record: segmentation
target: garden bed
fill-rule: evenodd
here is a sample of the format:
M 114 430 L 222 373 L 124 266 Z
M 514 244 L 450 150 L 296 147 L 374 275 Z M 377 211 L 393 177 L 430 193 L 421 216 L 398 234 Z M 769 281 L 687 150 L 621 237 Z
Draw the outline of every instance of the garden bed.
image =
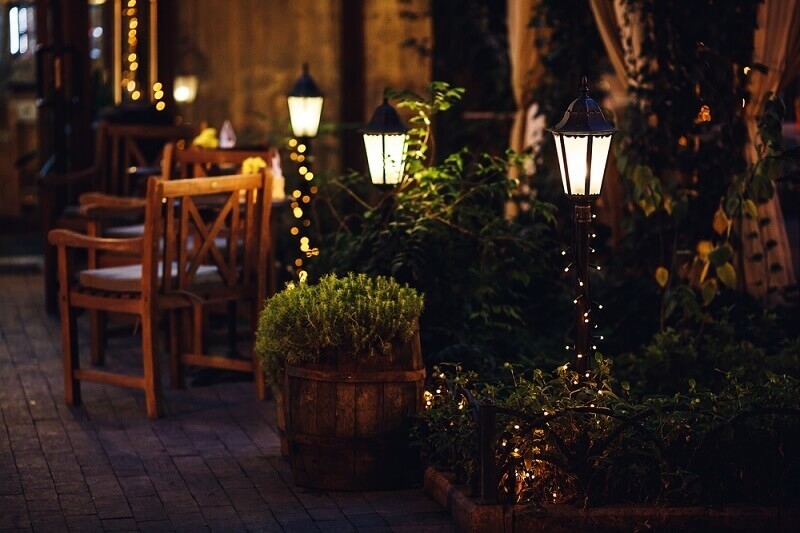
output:
M 459 530 L 470 532 L 525 532 L 570 533 L 578 531 L 628 532 L 635 531 L 755 531 L 788 532 L 800 531 L 800 507 L 734 505 L 711 507 L 678 507 L 631 505 L 602 506 L 585 510 L 571 505 L 545 505 L 540 513 L 530 512 L 526 506 L 506 506 L 499 504 L 482 504 L 478 499 L 470 497 L 470 490 L 468 486 L 454 484 L 452 475 L 428 467 L 424 476 L 424 491 L 450 513 Z

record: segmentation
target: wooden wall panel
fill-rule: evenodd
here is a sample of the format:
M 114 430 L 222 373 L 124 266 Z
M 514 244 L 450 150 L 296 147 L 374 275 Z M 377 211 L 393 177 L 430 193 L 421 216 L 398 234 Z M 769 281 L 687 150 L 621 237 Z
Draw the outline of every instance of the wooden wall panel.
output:
M 178 42 L 189 42 L 204 59 L 204 72 L 199 85 L 197 100 L 184 108 L 184 116 L 192 123 L 206 122 L 217 129 L 229 118 L 241 140 L 267 139 L 276 144 L 281 144 L 290 133 L 285 95 L 300 74 L 302 64 L 308 61 L 311 74 L 326 97 L 323 112 L 323 128 L 327 123 L 329 131 L 340 123 L 341 98 L 347 98 L 349 94 L 341 94 L 341 59 L 340 24 L 342 13 L 342 0 L 181 0 L 178 11 Z M 364 0 L 365 38 L 364 51 L 366 62 L 365 82 L 364 123 L 379 103 L 383 87 L 422 90 L 430 81 L 430 63 L 413 50 L 401 48 L 401 43 L 408 37 L 422 38 L 430 34 L 430 18 L 408 23 L 399 17 L 400 9 L 408 9 L 409 3 L 396 0 Z M 339 143 L 335 134 L 323 132 L 313 141 L 317 169 L 332 172 L 339 172 Z M 411 0 L 412 9 L 424 12 L 430 0 Z

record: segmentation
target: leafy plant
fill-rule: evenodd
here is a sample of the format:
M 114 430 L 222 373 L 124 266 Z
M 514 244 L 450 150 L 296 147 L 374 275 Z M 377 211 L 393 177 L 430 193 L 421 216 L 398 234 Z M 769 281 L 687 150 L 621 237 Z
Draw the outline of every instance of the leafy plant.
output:
M 330 181 L 317 196 L 335 225 L 319 239 L 325 239 L 313 269 L 320 272 L 357 271 L 394 277 L 425 294 L 426 308 L 421 319 L 421 341 L 427 363 L 461 360 L 467 367 L 489 371 L 504 361 L 539 360 L 564 342 L 550 334 L 549 322 L 536 322 L 533 317 L 565 311 L 558 283 L 560 268 L 553 236 L 554 207 L 533 197 L 523 217 L 513 221 L 502 218 L 503 207 L 517 184 L 507 176 L 509 167 L 517 163 L 513 153 L 501 158 L 464 149 L 444 156 L 440 164 L 431 164 L 431 135 L 435 115 L 451 108 L 462 92 L 442 82 L 433 82 L 427 98 L 413 93 L 390 93 L 405 98 L 396 105 L 415 111 L 406 180 L 402 185 L 375 198 L 374 191 L 362 190 L 363 177 L 353 174 Z
M 273 388 L 280 389 L 283 364 L 314 360 L 326 353 L 336 353 L 342 356 L 349 354 L 365 354 L 376 357 L 388 352 L 394 343 L 408 341 L 418 328 L 418 321 L 424 305 L 424 297 L 419 292 L 388 277 L 349 273 L 341 278 L 333 274 L 323 276 L 316 285 L 307 283 L 288 284 L 286 288 L 268 299 L 260 313 L 254 348 L 262 358 L 267 376 Z
M 743 381 L 741 372 L 726 373 L 722 389 L 716 393 L 690 382 L 687 391 L 669 396 L 633 395 L 627 382 L 616 384 L 609 361 L 598 355 L 590 380 L 579 385 L 579 376 L 565 365 L 550 373 L 535 369 L 523 373 L 509 364 L 507 379 L 488 381 L 463 372 L 458 366 L 436 368 L 428 394 L 428 404 L 414 430 L 415 441 L 430 464 L 459 473 L 458 479 L 476 486 L 481 461 L 477 454 L 477 409 L 494 409 L 497 413 L 492 456 L 497 476 L 494 480 L 503 501 L 538 506 L 544 503 L 569 503 L 583 507 L 625 502 L 663 503 L 675 505 L 744 502 L 774 503 L 792 501 L 800 482 L 800 383 L 795 378 L 770 374 L 762 381 Z

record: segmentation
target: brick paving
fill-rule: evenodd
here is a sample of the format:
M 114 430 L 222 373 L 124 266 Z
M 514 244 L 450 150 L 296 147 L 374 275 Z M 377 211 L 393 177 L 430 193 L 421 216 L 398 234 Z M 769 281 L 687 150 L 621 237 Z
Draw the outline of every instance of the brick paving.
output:
M 64 405 L 58 318 L 45 314 L 41 275 L 36 269 L 14 268 L 0 271 L 0 523 L 0 531 L 233 531 L 450 532 L 456 529 L 447 513 L 420 488 L 370 492 L 317 492 L 294 487 L 287 463 L 281 458 L 273 403 L 256 401 L 251 382 L 226 382 L 174 391 L 165 386 L 166 415 L 155 422 L 146 418 L 142 391 L 87 383 L 82 385 L 83 406 L 71 407 Z M 120 339 L 112 339 L 107 360 L 138 362 Z

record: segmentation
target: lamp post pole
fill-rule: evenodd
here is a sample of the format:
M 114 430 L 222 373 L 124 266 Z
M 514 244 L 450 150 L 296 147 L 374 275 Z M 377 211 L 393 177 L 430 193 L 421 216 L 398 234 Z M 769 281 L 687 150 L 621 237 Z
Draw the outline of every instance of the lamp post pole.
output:
M 583 377 L 588 377 L 589 359 L 594 349 L 592 342 L 592 301 L 590 295 L 590 276 L 589 251 L 590 225 L 593 217 L 591 207 L 601 190 L 612 136 L 617 130 L 607 122 L 598 104 L 588 96 L 587 80 L 585 76 L 582 80 L 581 95 L 571 103 L 560 122 L 549 130 L 554 136 L 564 192 L 574 203 L 573 223 L 574 231 L 573 247 L 576 287 L 574 303 L 576 320 L 574 369 Z
M 308 64 L 303 64 L 302 74 L 297 80 L 288 95 L 287 100 L 294 138 L 290 144 L 294 150 L 291 159 L 299 164 L 300 182 L 298 187 L 292 194 L 292 212 L 296 221 L 291 230 L 292 235 L 298 237 L 298 245 L 301 256 L 296 257 L 293 267 L 301 280 L 305 275 L 303 256 L 310 257 L 319 252 L 311 244 L 309 235 L 311 223 L 309 216 L 311 209 L 311 200 L 316 188 L 310 184 L 314 176 L 312 170 L 311 138 L 317 135 L 324 97 L 309 73 Z
M 574 208 L 574 250 L 576 273 L 576 293 L 575 304 L 576 308 L 575 371 L 582 375 L 586 373 L 592 340 L 591 331 L 591 309 L 589 263 L 589 227 L 592 219 L 591 204 L 576 202 Z

